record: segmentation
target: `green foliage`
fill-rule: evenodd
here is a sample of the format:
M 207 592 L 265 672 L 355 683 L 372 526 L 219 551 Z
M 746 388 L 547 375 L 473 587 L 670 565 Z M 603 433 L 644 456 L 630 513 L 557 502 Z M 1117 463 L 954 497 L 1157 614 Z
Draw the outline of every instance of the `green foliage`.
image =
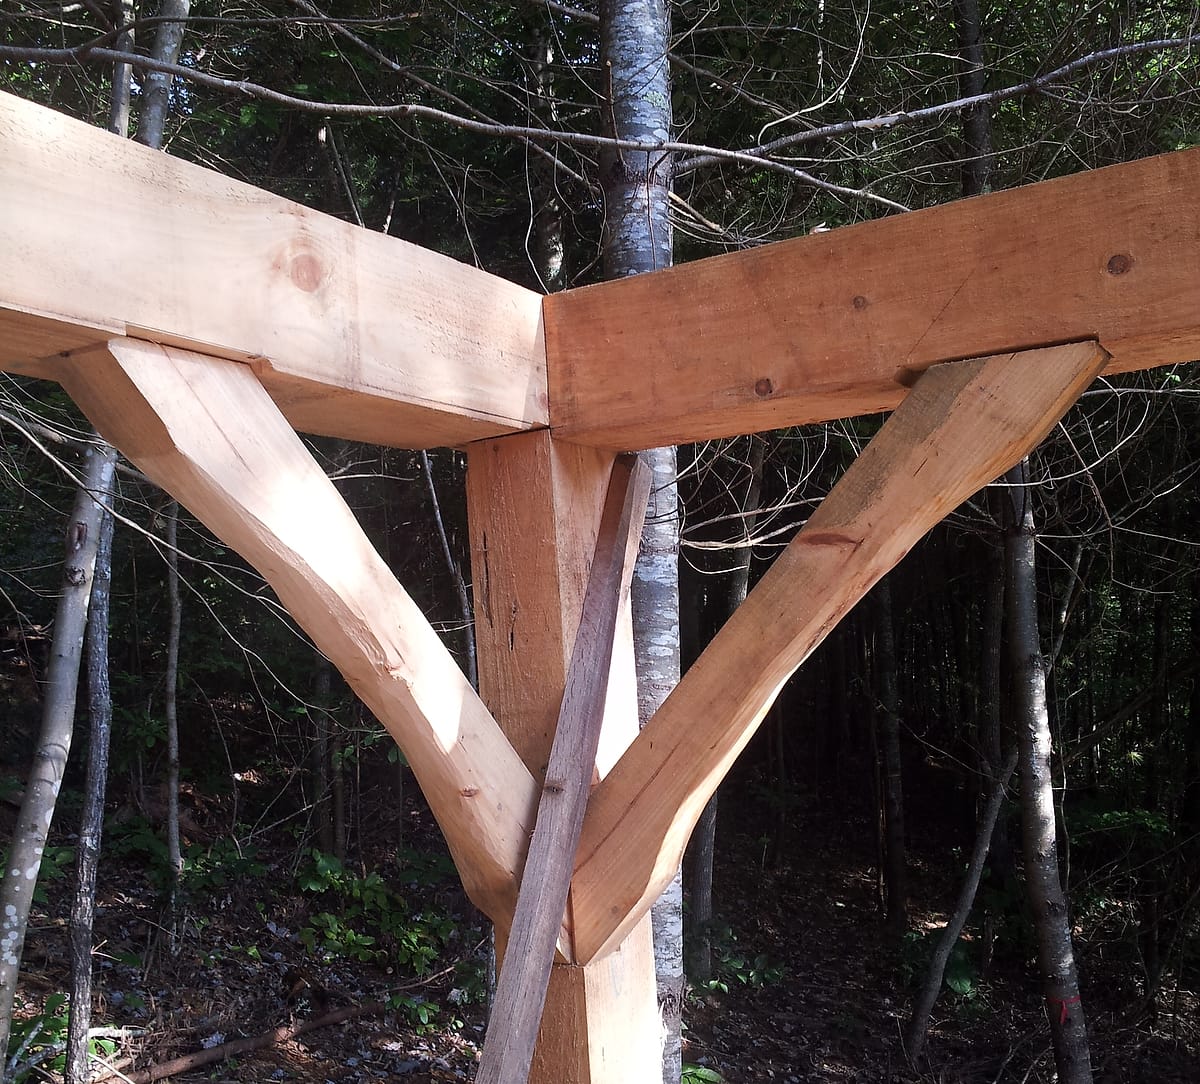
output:
M 48 844 L 43 853 L 33 897 L 34 903 L 43 906 L 47 904 L 46 885 L 51 882 L 61 881 L 72 872 L 75 860 L 75 852 L 74 847 Z M 0 849 L 0 871 L 8 871 L 8 848 Z
M 323 905 L 300 931 L 299 937 L 312 954 L 327 960 L 338 958 L 386 962 L 402 965 L 419 975 L 426 973 L 453 936 L 455 925 L 450 915 L 432 908 L 413 913 L 404 897 L 393 891 L 376 870 L 362 877 L 349 872 L 337 858 L 313 848 L 297 877 L 297 888 Z
M 44 1079 L 47 1072 L 61 1076 L 65 1069 L 69 1011 L 69 995 L 55 992 L 46 999 L 41 1013 L 25 1019 L 14 1019 L 9 1039 L 10 1057 L 19 1053 L 18 1063 L 11 1078 L 13 1084 L 19 1084 L 23 1081 Z M 88 1040 L 89 1053 L 109 1058 L 118 1050 L 112 1038 L 95 1037 Z
M 681 1084 L 724 1084 L 725 1079 L 721 1074 L 710 1068 L 690 1063 L 684 1063 L 682 1067 Z
M 159 887 L 164 886 L 169 866 L 169 858 L 166 844 L 148 819 L 142 816 L 137 816 L 118 822 L 109 822 L 105 827 L 104 843 L 106 851 L 112 856 L 135 858 L 146 871 L 152 883 Z
M 182 887 L 192 894 L 211 893 L 261 878 L 266 872 L 266 867 L 259 858 L 257 848 L 252 844 L 238 844 L 230 837 L 219 837 L 208 846 L 190 845 L 184 856 Z
M 419 996 L 395 995 L 387 1000 L 388 1008 L 399 1013 L 418 1034 L 424 1034 L 433 1030 L 440 1012 L 438 1005 Z
M 931 960 L 942 935 L 942 928 L 925 931 L 908 931 L 902 940 L 900 970 L 906 982 L 914 987 L 923 982 Z M 963 1001 L 971 1001 L 978 997 L 981 991 L 979 972 L 971 956 L 968 945 L 961 937 L 952 948 L 943 976 L 943 985 Z
M 185 892 L 198 897 L 259 879 L 265 874 L 266 868 L 252 844 L 239 844 L 231 837 L 220 837 L 208 845 L 190 844 L 184 851 L 180 887 Z M 137 859 L 139 865 L 144 869 L 151 884 L 159 891 L 166 891 L 171 882 L 171 870 L 167 845 L 152 823 L 145 817 L 137 816 L 127 820 L 106 825 L 105 846 L 110 855 Z
M 732 928 L 726 925 L 713 928 L 712 949 L 717 974 L 704 985 L 711 990 L 727 994 L 732 986 L 759 987 L 776 984 L 781 981 L 784 973 L 782 966 L 772 963 L 765 954 L 759 954 L 751 958 L 736 950 L 737 937 Z
M 1130 847 L 1164 845 L 1171 840 L 1171 826 L 1166 817 L 1158 812 L 1142 808 L 1118 808 L 1099 803 L 1090 803 L 1075 810 L 1071 818 L 1072 837 L 1078 841 L 1090 836 L 1102 837 L 1094 842 L 1107 850 L 1123 850 Z

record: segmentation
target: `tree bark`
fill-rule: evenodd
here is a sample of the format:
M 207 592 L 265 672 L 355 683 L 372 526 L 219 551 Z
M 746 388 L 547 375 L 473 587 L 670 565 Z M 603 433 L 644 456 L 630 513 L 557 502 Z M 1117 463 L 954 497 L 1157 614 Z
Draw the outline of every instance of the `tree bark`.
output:
M 1026 886 L 1035 928 L 1046 1005 L 1059 1080 L 1064 1084 L 1089 1084 L 1092 1080 L 1088 1035 L 1075 962 L 1067 902 L 1059 871 L 1051 762 L 1052 745 L 1046 696 L 1046 672 L 1039 640 L 1036 585 L 1035 532 L 1028 477 L 1027 460 L 1005 475 L 1009 485 L 1005 544 L 1008 610 L 1008 654 L 1020 753 L 1023 830 Z
M 10 1031 L 20 962 L 31 904 L 72 740 L 78 678 L 103 510 L 98 495 L 110 491 L 116 455 L 106 447 L 88 450 L 84 478 L 67 526 L 63 584 L 55 619 L 42 724 L 9 856 L 8 868 L 0 890 L 0 1056 L 6 1050 Z M 7 1065 L 0 1076 L 7 1079 Z
M 634 572 L 632 606 L 640 724 L 644 726 L 678 681 L 680 668 L 679 600 L 678 593 L 678 518 L 674 449 L 658 449 L 648 455 L 654 478 L 650 508 L 642 538 L 641 553 Z M 656 979 L 663 1030 L 663 1077 L 665 1084 L 677 1084 L 681 1075 L 681 1018 L 684 987 L 681 871 L 677 871 L 673 880 L 652 909 Z
M 633 609 L 640 720 L 645 723 L 678 682 L 680 663 L 678 571 L 678 521 L 675 449 L 661 448 L 645 453 L 654 477 L 650 508 L 633 586 Z M 667 52 L 670 34 L 670 10 L 664 0 L 602 0 L 599 9 L 602 76 L 606 83 L 606 134 L 653 143 L 670 139 L 672 124 Z M 670 267 L 672 260 L 672 232 L 668 213 L 672 163 L 670 154 L 607 150 L 601 161 L 601 179 L 605 202 L 604 277 L 615 278 Z M 681 1077 L 680 1020 L 684 982 L 682 962 L 682 887 L 679 873 L 653 909 L 656 968 L 664 1037 L 663 1080 L 675 1084 Z
M 101 512 L 100 531 L 86 631 L 85 647 L 87 664 L 90 735 L 84 802 L 76 854 L 76 880 L 70 924 L 71 987 L 65 1084 L 85 1084 L 89 1079 L 87 1039 L 91 1021 L 92 970 L 92 947 L 97 873 L 101 846 L 111 730 L 112 708 L 108 660 L 111 566 L 114 520 L 109 506 Z M 115 469 L 116 450 L 106 445 L 100 451 L 110 459 Z M 112 490 L 98 496 L 110 506 Z
M 696 826 L 689 849 L 689 877 L 690 929 L 687 972 L 694 982 L 704 984 L 712 978 L 712 929 L 714 913 L 712 884 L 719 794 L 719 788 L 706 805 Z M 739 509 L 744 544 L 735 547 L 735 563 L 726 576 L 724 619 L 730 617 L 747 597 L 753 548 L 753 536 L 761 501 L 762 475 L 765 449 L 764 440 L 751 436 L 746 467 L 746 493 Z M 714 632 L 714 628 L 705 630 L 706 637 Z M 737 483 L 736 477 L 731 483 L 731 487 Z
M 313 694 L 315 705 L 313 716 L 314 731 L 313 766 L 313 807 L 318 847 L 324 853 L 333 854 L 335 850 L 335 836 L 333 824 L 331 769 L 331 734 L 332 718 L 330 710 L 331 684 L 331 663 L 319 652 L 315 652 Z
M 136 140 L 153 149 L 161 149 L 164 141 L 166 120 L 170 112 L 170 91 L 173 77 L 163 72 L 146 72 L 144 76 L 142 103 Z M 165 20 L 159 24 L 151 53 L 155 59 L 171 63 L 177 63 L 190 9 L 190 0 L 162 0 L 157 15 Z
M 878 714 L 882 730 L 882 740 L 880 744 L 882 795 L 884 830 L 884 869 L 886 914 L 889 931 L 898 944 L 907 928 L 907 863 L 905 838 L 896 654 L 890 584 L 886 576 L 874 589 L 877 624 L 876 665 L 875 672 L 879 699 Z
M 930 1016 L 941 989 L 946 966 L 952 951 L 970 914 L 982 875 L 994 829 L 1003 803 L 1005 789 L 1016 767 L 1017 755 L 1014 751 L 996 774 L 991 793 L 980 819 L 971 860 L 954 911 L 942 933 L 914 1008 L 906 1035 L 906 1048 L 910 1060 L 915 1062 L 923 1050 Z
M 86 782 L 76 858 L 76 879 L 70 923 L 71 989 L 68 1016 L 68 1033 L 64 1077 L 66 1084 L 84 1084 L 91 1079 L 88 1061 L 88 1033 L 91 1025 L 92 973 L 92 952 L 97 874 L 101 847 L 111 731 L 112 709 L 108 653 L 112 547 L 114 520 L 111 510 L 112 491 L 111 486 L 104 501 L 85 639 L 90 729 Z M 108 130 L 124 138 L 128 136 L 131 95 L 132 67 L 127 64 L 114 64 Z M 114 24 L 122 28 L 114 42 L 116 49 L 132 52 L 135 42 L 132 0 L 112 0 Z M 106 445 L 102 448 L 116 466 L 117 451 Z
M 183 869 L 179 817 L 179 793 L 180 773 L 177 698 L 179 654 L 182 615 L 179 585 L 178 558 L 178 504 L 172 500 L 167 503 L 165 527 L 165 554 L 167 566 L 168 622 L 164 687 L 164 711 L 167 745 L 167 848 L 171 879 L 168 910 L 169 914 L 170 948 L 173 956 L 177 951 L 176 922 L 180 885 Z

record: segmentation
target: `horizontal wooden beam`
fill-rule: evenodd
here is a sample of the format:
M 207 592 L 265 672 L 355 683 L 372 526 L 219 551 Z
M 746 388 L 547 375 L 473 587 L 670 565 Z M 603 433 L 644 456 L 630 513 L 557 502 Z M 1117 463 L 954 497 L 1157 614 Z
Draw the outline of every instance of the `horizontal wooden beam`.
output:
M 37 375 L 50 372 L 40 359 L 123 335 L 249 363 L 296 430 L 397 446 L 455 445 L 546 425 L 547 407 L 540 295 L 423 248 L 362 229 L 11 96 L 0 96 L 0 369 Z
M 608 448 L 640 449 L 894 409 L 918 372 L 938 362 L 1022 350 L 1085 338 L 1097 340 L 1112 356 L 1109 373 L 1200 359 L 1200 148 L 1094 171 L 557 294 L 545 300 L 552 426 L 561 438 Z
M 694 664 L 592 796 L 587 812 L 572 885 L 575 950 L 584 963 L 615 948 L 652 905 L 677 869 L 689 835 L 706 802 L 758 726 L 785 681 L 858 600 L 931 528 L 956 506 L 1030 452 L 1106 364 L 1107 356 L 1095 343 L 1081 343 L 1019 354 L 937 366 L 924 375 Z
M 156 483 L 170 493 L 261 572 L 292 615 L 401 746 L 446 837 L 469 894 L 503 929 L 511 919 L 537 803 L 537 785 L 431 626 L 368 541 L 345 502 L 246 366 L 185 351 L 126 339 L 60 361 L 56 376 L 99 431 Z

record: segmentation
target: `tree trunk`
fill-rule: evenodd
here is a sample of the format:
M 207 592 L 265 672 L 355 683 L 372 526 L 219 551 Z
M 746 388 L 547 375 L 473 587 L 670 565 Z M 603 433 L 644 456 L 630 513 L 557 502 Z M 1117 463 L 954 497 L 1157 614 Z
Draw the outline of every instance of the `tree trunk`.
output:
M 880 746 L 884 841 L 884 870 L 886 913 L 889 931 L 898 944 L 907 929 L 907 867 L 900 745 L 900 721 L 898 708 L 897 666 L 890 583 L 885 576 L 874 590 L 877 621 L 876 665 L 875 672 L 882 736 Z
M 704 984 L 712 978 L 712 929 L 714 914 L 712 885 L 719 788 L 708 801 L 695 828 L 689 848 L 689 877 L 690 929 L 687 973 L 694 982 Z M 730 617 L 747 597 L 753 548 L 752 540 L 761 502 L 761 488 L 765 446 L 762 439 L 751 436 L 747 464 L 746 496 L 740 507 L 740 521 L 746 544 L 737 547 L 735 564 L 727 574 L 723 619 Z M 704 631 L 706 637 L 717 630 L 713 627 Z
M 96 883 L 102 836 L 112 714 L 108 658 L 112 542 L 114 519 L 107 506 L 102 512 L 85 641 L 87 662 L 90 735 L 86 780 L 76 859 L 76 880 L 70 924 L 71 987 L 65 1084 L 84 1084 L 92 1078 L 88 1066 L 87 1036 L 91 1020 L 92 975 L 92 948 Z M 106 445 L 102 451 L 115 465 L 117 451 Z M 112 501 L 112 489 L 99 495 L 106 505 Z
M 144 72 L 142 103 L 136 140 L 153 149 L 162 149 L 166 122 L 170 112 L 170 92 L 173 76 L 162 72 Z M 155 59 L 169 63 L 177 63 L 190 9 L 190 0 L 162 0 L 156 15 L 166 21 L 160 22 L 151 53 Z
M 981 816 L 971 860 L 954 911 L 942 933 L 914 1008 L 906 1034 L 906 1048 L 909 1057 L 914 1063 L 923 1051 L 930 1015 L 940 992 L 946 967 L 953 949 L 970 914 L 982 875 L 993 833 L 1004 798 L 1004 792 L 1016 766 L 1017 756 L 1015 751 L 997 772 L 990 796 Z
M 648 455 L 654 476 L 650 507 L 633 582 L 633 621 L 640 723 L 644 726 L 678 681 L 680 666 L 680 644 L 678 614 L 678 520 L 674 449 L 657 449 Z M 681 872 L 677 871 L 674 879 L 652 908 L 655 966 L 663 1031 L 663 1077 L 665 1084 L 677 1084 L 681 1075 L 681 1017 L 684 988 Z
M 313 766 L 313 809 L 316 826 L 317 845 L 323 853 L 334 854 L 335 838 L 332 809 L 331 752 L 330 734 L 332 721 L 330 709 L 331 683 L 331 664 L 321 653 L 316 651 L 313 693 L 315 704 L 313 716 L 314 731 Z
M 1046 677 L 1038 630 L 1034 522 L 1028 484 L 1027 460 L 1008 473 L 1009 495 L 1005 545 L 1007 577 L 1009 665 L 1020 752 L 1025 873 L 1058 1076 L 1062 1084 L 1090 1084 L 1092 1079 L 1088 1038 L 1074 955 L 1068 907 L 1059 872 L 1051 761 L 1052 746 L 1046 697 Z
M 112 547 L 114 520 L 111 510 L 112 488 L 103 496 L 106 507 L 102 514 L 85 641 L 90 725 L 87 773 L 76 858 L 76 879 L 70 923 L 71 985 L 68 1020 L 68 1034 L 64 1077 L 67 1084 L 84 1084 L 91 1079 L 88 1063 L 88 1033 L 91 1024 L 92 974 L 92 950 L 96 885 L 102 836 L 111 732 L 112 708 L 108 653 Z M 129 64 L 114 64 L 108 130 L 124 138 L 128 137 L 132 70 Z M 112 0 L 114 23 L 123 28 L 133 21 L 133 0 Z M 113 43 L 116 49 L 132 53 L 136 38 L 133 29 L 123 29 Z M 105 445 L 115 467 L 117 452 Z
M 678 682 L 680 662 L 676 464 L 674 448 L 662 448 L 645 453 L 654 475 L 650 509 L 633 587 L 634 632 L 637 658 L 639 715 L 646 722 Z M 602 0 L 599 8 L 601 61 L 607 99 L 606 134 L 652 143 L 671 138 L 671 104 L 667 58 L 670 34 L 670 11 L 664 0 Z M 605 204 L 604 271 L 608 279 L 669 267 L 672 261 L 672 234 L 668 211 L 671 182 L 671 155 L 608 149 L 601 160 L 601 175 Z M 653 910 L 656 969 L 664 1033 L 663 1076 L 665 1084 L 676 1084 L 681 1076 L 680 1023 L 683 990 L 681 877 L 677 875 Z
M 10 850 L 8 867 L 0 891 L 0 1054 L 6 1050 L 10 1032 L 19 967 L 33 895 L 72 740 L 78 678 L 103 509 L 96 495 L 110 491 L 116 454 L 105 446 L 88 451 L 84 479 L 67 526 L 63 584 L 55 619 L 42 725 Z M 6 1065 L 0 1076 L 7 1079 Z
M 180 776 L 177 698 L 179 654 L 182 615 L 178 571 L 178 504 L 171 499 L 166 507 L 165 542 L 167 569 L 168 620 L 164 685 L 164 711 L 167 745 L 167 847 L 171 876 L 169 911 L 170 950 L 173 956 L 178 950 L 177 923 L 180 885 L 183 869 L 180 836 L 179 811 L 179 790 Z

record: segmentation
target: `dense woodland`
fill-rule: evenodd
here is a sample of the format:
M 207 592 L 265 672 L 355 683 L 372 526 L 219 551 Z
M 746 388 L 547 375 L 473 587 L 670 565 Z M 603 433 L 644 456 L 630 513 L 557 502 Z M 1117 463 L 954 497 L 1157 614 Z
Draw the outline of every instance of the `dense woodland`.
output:
M 1200 1079 L 1200 372 L 1186 365 L 1096 382 L 1029 462 L 955 511 L 844 620 L 792 679 L 700 823 L 685 868 L 687 975 L 681 1072 L 685 1081 L 967 1081 Z M 26 938 L 4 1079 L 61 1080 L 66 1056 L 70 927 L 89 768 L 107 703 L 112 722 L 92 950 L 92 1052 L 126 1072 L 285 1026 L 294 1030 L 262 1051 L 186 1071 L 181 1079 L 469 1080 L 487 1011 L 488 928 L 463 895 L 439 834 L 393 743 L 244 563 L 127 463 L 116 462 L 107 606 L 93 603 L 69 760 Z M 861 3 L 671 3 L 670 104 L 676 141 L 669 211 L 677 263 L 1192 146 L 1200 141 L 1200 24 L 1193 0 L 981 3 L 969 0 Z M 185 20 L 167 107 L 162 149 L 373 230 L 421 244 L 544 292 L 595 282 L 605 274 L 602 148 L 582 137 L 612 135 L 611 67 L 601 61 L 597 24 L 621 4 L 164 0 L 161 13 Z M 0 375 L 0 820 L 9 839 L 48 703 L 66 524 L 94 434 L 57 385 Z M 678 448 L 678 530 L 679 644 L 686 669 L 881 424 L 862 418 Z M 411 452 L 316 438 L 311 446 L 389 565 L 472 674 L 474 662 L 462 451 Z M 133 136 L 161 79 L 114 63 L 112 51 L 164 57 L 158 4 L 13 2 L 0 7 L 0 89 L 109 128 L 127 86 Z M 1022 842 L 1022 800 L 1038 780 L 1016 763 L 1034 672 L 1044 674 L 1057 878 L 1064 891 L 1079 987 L 1048 987 L 1039 966 L 1037 883 Z M 926 1036 L 909 1027 L 944 927 L 954 914 L 990 808 L 995 820 L 979 885 L 945 968 Z M 1014 550 L 1031 543 L 1034 641 Z M 295 1032 L 339 1009 L 352 1022 Z M 1091 1041 L 1084 1072 L 1063 1043 Z

